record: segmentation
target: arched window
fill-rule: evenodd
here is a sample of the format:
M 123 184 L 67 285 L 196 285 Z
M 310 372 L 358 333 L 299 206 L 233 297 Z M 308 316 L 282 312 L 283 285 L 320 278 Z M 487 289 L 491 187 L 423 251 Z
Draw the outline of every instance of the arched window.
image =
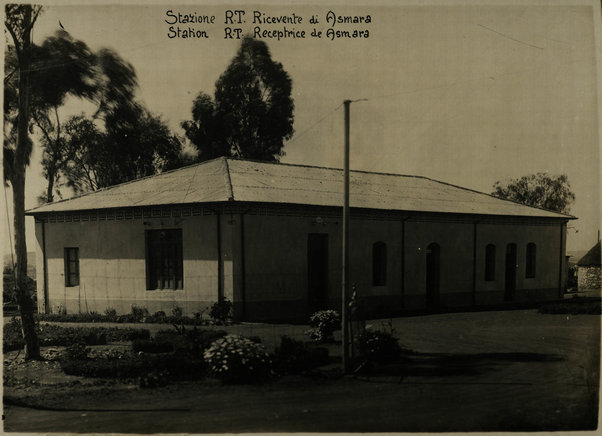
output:
M 495 272 L 496 250 L 496 246 L 493 244 L 489 244 L 486 246 L 485 261 L 485 281 L 495 281 Z
M 372 281 L 373 286 L 382 286 L 386 285 L 386 271 L 387 259 L 386 244 L 380 241 L 373 244 L 372 254 L 372 258 L 373 262 L 372 269 L 373 276 Z
M 535 278 L 536 274 L 536 244 L 531 242 L 527 244 L 526 251 L 526 278 Z

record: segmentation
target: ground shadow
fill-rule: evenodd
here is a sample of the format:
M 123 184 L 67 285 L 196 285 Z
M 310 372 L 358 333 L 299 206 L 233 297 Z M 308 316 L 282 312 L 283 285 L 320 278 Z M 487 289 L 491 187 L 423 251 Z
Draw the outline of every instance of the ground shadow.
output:
M 365 364 L 358 369 L 357 373 L 361 375 L 384 376 L 398 376 L 404 378 L 412 376 L 433 377 L 452 376 L 472 376 L 498 370 L 513 363 L 522 362 L 557 362 L 565 360 L 562 356 L 554 354 L 528 353 L 511 352 L 505 353 L 494 353 L 459 354 L 441 353 L 405 353 L 396 362 L 384 364 Z

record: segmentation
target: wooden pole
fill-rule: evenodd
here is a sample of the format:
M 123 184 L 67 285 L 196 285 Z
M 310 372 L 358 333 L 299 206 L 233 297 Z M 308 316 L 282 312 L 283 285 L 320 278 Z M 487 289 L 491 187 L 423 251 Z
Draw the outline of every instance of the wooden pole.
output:
M 344 100 L 345 124 L 345 136 L 344 159 L 344 197 L 343 220 L 342 262 L 342 304 L 341 311 L 342 347 L 343 367 L 344 373 L 348 373 L 350 365 L 349 358 L 349 339 L 347 307 L 347 301 L 349 281 L 348 263 L 349 259 L 349 165 L 350 143 L 349 139 L 350 125 L 350 100 Z

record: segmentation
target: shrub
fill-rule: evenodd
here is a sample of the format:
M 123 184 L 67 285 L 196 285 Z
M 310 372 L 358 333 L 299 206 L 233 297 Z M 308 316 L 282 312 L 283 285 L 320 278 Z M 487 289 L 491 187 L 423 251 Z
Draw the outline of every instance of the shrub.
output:
M 131 309 L 131 314 L 135 322 L 143 322 L 145 318 L 149 315 L 149 313 L 147 309 L 143 307 L 138 307 L 132 304 Z
M 84 360 L 79 360 L 65 359 L 60 362 L 61 368 L 65 374 L 88 377 L 111 378 L 130 378 L 137 377 L 143 373 L 143 364 L 141 359 L 133 358 L 121 360 L 104 359 Z
M 12 303 L 17 304 L 15 281 L 15 277 L 13 268 L 9 265 L 5 265 L 3 272 L 3 303 Z M 27 292 L 32 298 L 37 294 L 36 281 L 28 276 L 24 278 Z
M 105 308 L 104 314 L 107 321 L 112 321 L 114 322 L 117 318 L 117 313 L 115 309 L 113 308 L 107 308 L 106 310 Z
M 195 332 L 193 329 L 188 335 L 192 340 L 198 347 L 201 352 L 205 350 L 211 346 L 216 340 L 226 337 L 228 332 L 221 330 L 199 329 Z
M 165 322 L 166 317 L 166 313 L 163 311 L 157 311 L 152 315 L 153 321 L 158 323 Z
M 390 332 L 382 330 L 370 331 L 372 330 L 364 330 L 359 337 L 359 346 L 360 354 L 369 361 L 380 363 L 390 363 L 396 361 L 400 356 L 402 349 L 392 331 Z
M 335 331 L 340 330 L 341 326 L 341 322 L 339 312 L 332 310 L 322 310 L 314 313 L 310 318 L 309 323 L 311 327 L 306 333 L 310 336 L 311 339 L 317 342 L 325 342 L 333 339 L 333 335 Z
M 170 381 L 170 375 L 168 371 L 153 371 L 149 373 L 139 377 L 138 383 L 141 388 L 152 388 L 159 387 L 167 385 Z
M 225 383 L 241 383 L 260 382 L 267 381 L 272 374 L 271 361 L 265 349 L 263 346 L 241 336 L 233 335 L 228 335 L 215 341 L 211 345 L 204 353 L 204 358 L 210 373 Z
M 194 379 L 204 376 L 204 362 L 199 359 L 194 359 L 189 356 L 177 354 L 160 355 L 146 354 L 139 355 L 129 354 L 120 359 L 102 358 L 82 360 L 62 359 L 61 367 L 65 374 L 99 378 L 138 378 L 154 373 L 161 373 L 175 379 Z
M 89 313 L 73 314 L 60 313 L 54 314 L 38 314 L 36 318 L 40 321 L 47 321 L 70 322 L 98 322 L 107 321 L 106 316 L 94 312 Z
M 15 351 L 22 349 L 25 345 L 24 341 L 22 337 L 21 324 L 20 319 L 16 317 L 12 317 L 10 321 L 4 325 L 3 332 L 3 352 Z
M 64 355 L 66 359 L 75 360 L 83 360 L 87 359 L 90 351 L 83 342 L 77 342 L 68 346 L 65 350 L 65 355 Z
M 172 309 L 172 315 L 177 318 L 179 318 L 183 316 L 183 310 L 182 308 L 178 306 L 174 306 Z
M 212 305 L 210 311 L 210 316 L 216 324 L 226 324 L 231 318 L 232 304 L 225 296 L 220 296 L 217 302 Z
M 90 358 L 99 358 L 104 359 L 117 360 L 130 359 L 133 355 L 132 350 L 109 349 L 107 350 L 91 350 Z
M 173 330 L 159 330 L 155 335 L 155 340 L 159 342 L 167 342 L 171 344 L 174 351 L 192 351 L 193 347 L 193 343 L 191 341 L 188 337 Z
M 138 339 L 150 339 L 150 332 L 148 329 L 128 328 L 124 328 L 113 327 L 109 328 L 101 328 L 106 334 L 109 342 L 125 342 L 132 341 Z
M 159 330 L 155 336 L 156 340 L 161 341 L 170 342 L 175 350 L 189 351 L 199 355 L 215 341 L 227 335 L 227 332 L 222 330 L 200 329 L 196 328 L 196 326 L 192 329 L 186 329 L 182 326 L 177 328 L 176 330 Z
M 132 342 L 132 350 L 135 352 L 158 353 L 164 353 L 173 351 L 174 347 L 172 343 L 161 338 L 153 340 L 154 339 L 137 339 Z
M 87 345 L 103 345 L 109 342 L 128 342 L 137 339 L 147 339 L 151 336 L 149 330 L 145 329 L 121 328 L 114 327 L 110 328 L 104 327 L 64 327 L 47 324 L 40 326 L 39 333 L 40 344 L 45 346 L 58 345 L 69 345 L 77 342 L 81 342 Z
M 309 348 L 302 342 L 291 338 L 287 336 L 282 336 L 280 345 L 276 348 L 273 356 L 274 368 L 277 373 L 282 374 L 297 374 L 307 370 L 315 368 L 328 363 L 328 350 L 325 348 Z
M 77 343 L 81 343 L 87 345 L 103 345 L 107 343 L 107 335 L 105 329 L 101 328 L 85 327 L 79 327 L 73 328 L 46 324 L 39 326 L 38 334 L 40 345 L 45 346 L 58 346 L 62 345 L 66 346 Z
M 166 315 L 164 311 L 159 311 L 151 315 L 144 308 L 134 308 L 134 313 L 130 313 L 122 315 L 117 315 L 114 309 L 107 309 L 104 315 L 93 312 L 80 314 L 68 314 L 64 313 L 50 314 L 37 314 L 36 316 L 38 321 L 63 322 L 106 322 L 129 323 L 168 323 L 182 325 L 192 325 L 207 324 L 207 322 L 202 320 L 202 312 L 197 312 L 194 317 Z
M 39 341 L 41 346 L 66 346 L 77 343 L 82 343 L 86 345 L 103 345 L 109 342 L 128 342 L 137 339 L 150 339 L 150 333 L 148 329 L 143 329 L 107 327 L 65 327 L 49 324 L 42 324 L 37 327 Z M 6 352 L 21 349 L 25 346 L 21 336 L 21 324 L 19 319 L 15 317 L 4 326 L 3 345 L 3 350 Z

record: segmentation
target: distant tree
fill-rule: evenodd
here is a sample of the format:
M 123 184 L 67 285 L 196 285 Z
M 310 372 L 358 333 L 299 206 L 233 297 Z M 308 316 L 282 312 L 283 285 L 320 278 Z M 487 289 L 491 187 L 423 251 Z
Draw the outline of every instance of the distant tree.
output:
M 13 193 L 15 248 L 16 258 L 16 296 L 21 317 L 22 332 L 25 345 L 25 359 L 41 359 L 40 350 L 35 325 L 33 302 L 28 292 L 27 275 L 27 256 L 25 222 L 25 190 L 26 170 L 32 150 L 32 143 L 28 133 L 31 118 L 30 103 L 30 93 L 32 69 L 32 45 L 31 36 L 34 25 L 42 9 L 41 6 L 25 4 L 6 4 L 5 26 L 10 36 L 16 56 L 11 65 L 14 69 L 5 76 L 4 85 L 14 77 L 17 85 L 9 91 L 9 98 L 14 96 L 12 103 L 5 101 L 3 106 L 11 111 L 4 115 L 4 127 L 5 133 L 3 146 L 4 160 L 11 159 L 4 167 L 8 170 L 4 182 L 10 182 Z
M 9 303 L 16 304 L 17 302 L 15 277 L 13 268 L 9 266 L 5 266 L 3 272 L 3 303 Z M 27 291 L 31 298 L 35 298 L 37 290 L 36 285 L 36 281 L 29 277 L 26 277 L 26 283 Z
M 571 190 L 567 175 L 552 176 L 545 173 L 537 173 L 529 175 L 503 183 L 498 180 L 494 185 L 492 195 L 501 198 L 510 200 L 527 205 L 564 213 L 569 213 L 571 204 L 575 201 L 575 195 Z
M 198 148 L 198 159 L 202 161 L 220 156 L 232 156 L 271 161 L 277 161 L 284 154 L 283 149 L 284 141 L 293 135 L 293 116 L 292 81 L 280 62 L 273 61 L 266 43 L 245 36 L 236 55 L 226 70 L 217 81 L 214 98 L 202 92 L 198 95 L 193 104 L 192 119 L 181 123 L 187 137 Z

